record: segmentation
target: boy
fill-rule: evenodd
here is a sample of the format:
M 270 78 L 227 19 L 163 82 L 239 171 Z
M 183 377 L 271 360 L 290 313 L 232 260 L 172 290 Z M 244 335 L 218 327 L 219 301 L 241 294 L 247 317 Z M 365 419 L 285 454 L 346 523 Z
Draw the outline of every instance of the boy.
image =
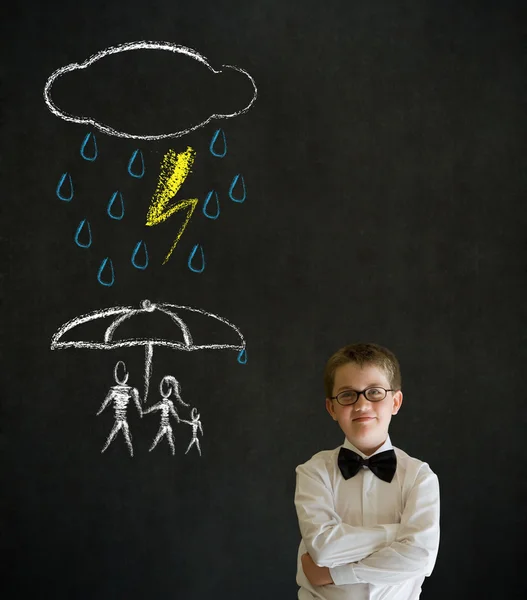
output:
M 297 580 L 299 600 L 418 600 L 424 577 L 431 575 L 436 560 L 439 543 L 439 486 L 437 477 L 427 464 L 392 446 L 388 431 L 392 415 L 397 415 L 402 403 L 401 378 L 399 363 L 391 351 L 376 344 L 353 344 L 340 349 L 328 360 L 324 375 L 327 411 L 338 424 L 345 435 L 344 446 L 318 453 L 296 469 L 295 503 L 302 538 L 298 554 Z

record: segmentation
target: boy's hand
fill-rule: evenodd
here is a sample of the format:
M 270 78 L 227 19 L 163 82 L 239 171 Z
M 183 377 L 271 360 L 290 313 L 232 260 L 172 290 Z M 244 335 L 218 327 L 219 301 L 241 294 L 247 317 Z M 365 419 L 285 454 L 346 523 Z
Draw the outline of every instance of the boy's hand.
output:
M 301 559 L 303 570 L 307 578 L 312 585 L 320 586 L 334 583 L 333 581 L 328 567 L 321 567 L 316 565 L 308 553 L 301 555 Z

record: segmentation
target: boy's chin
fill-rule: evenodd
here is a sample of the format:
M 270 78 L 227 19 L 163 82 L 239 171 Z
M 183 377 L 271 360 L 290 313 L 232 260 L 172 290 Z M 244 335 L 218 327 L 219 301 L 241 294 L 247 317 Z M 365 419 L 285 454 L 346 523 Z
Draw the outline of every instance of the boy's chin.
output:
M 358 444 L 363 443 L 374 444 L 381 443 L 385 440 L 386 436 L 384 432 L 378 427 L 362 427 L 358 429 L 354 428 L 352 430 L 344 431 L 347 438 L 351 443 L 357 446 Z

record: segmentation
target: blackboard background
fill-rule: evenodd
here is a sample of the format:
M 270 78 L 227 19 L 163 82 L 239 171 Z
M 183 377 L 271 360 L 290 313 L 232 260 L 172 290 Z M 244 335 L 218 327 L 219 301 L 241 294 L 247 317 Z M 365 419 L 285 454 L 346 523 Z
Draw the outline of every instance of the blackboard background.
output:
M 336 348 L 352 341 L 378 341 L 397 353 L 403 370 L 404 405 L 390 428 L 393 443 L 429 463 L 440 479 L 442 496 L 441 546 L 434 575 L 424 583 L 423 598 L 525 598 L 526 587 L 520 560 L 525 538 L 525 395 L 526 125 L 525 14 L 519 1 L 290 2 L 277 0 L 254 2 L 24 2 L 3 9 L 2 165 L 3 375 L 1 424 L 2 486 L 2 598 L 20 598 L 29 593 L 67 599 L 220 598 L 294 598 L 298 533 L 293 504 L 294 468 L 318 450 L 338 446 L 343 438 L 323 410 L 323 363 Z M 152 142 L 119 139 L 52 116 L 41 95 L 52 71 L 114 45 L 138 40 L 168 41 L 198 50 L 217 68 L 226 63 L 245 68 L 255 79 L 260 93 L 251 111 L 234 119 L 211 124 L 181 139 Z M 232 352 L 178 353 L 163 349 L 155 352 L 153 382 L 169 372 L 180 379 L 184 398 L 200 409 L 204 429 L 203 456 L 185 452 L 187 439 L 176 429 L 177 453 L 172 458 L 165 441 L 148 453 L 158 420 L 130 418 L 136 453 L 131 460 L 121 437 L 103 454 L 99 453 L 112 424 L 111 411 L 94 416 L 112 381 L 113 366 L 120 357 L 128 363 L 132 384 L 140 386 L 142 351 L 49 350 L 51 336 L 60 325 L 77 315 L 115 305 L 137 306 L 144 299 L 199 307 L 229 318 L 247 339 L 248 363 L 241 367 Z M 167 224 L 145 232 L 143 221 L 164 151 L 183 151 L 188 144 L 197 150 L 196 168 L 185 191 L 202 199 L 212 186 L 223 190 L 222 214 L 216 222 L 195 214 L 168 264 L 160 264 L 177 226 Z M 130 200 L 126 221 L 111 224 L 104 212 L 108 195 L 120 185 Z M 151 265 L 143 273 L 129 266 L 130 248 L 143 233 L 151 251 Z M 76 226 L 88 214 L 98 238 L 92 249 L 82 250 L 72 242 Z M 106 289 L 95 281 L 98 264 L 109 253 L 116 259 L 116 284 Z M 225 188 L 235 173 L 244 173 L 248 199 L 241 205 L 226 200 Z M 135 148 L 142 148 L 148 172 L 139 183 L 126 175 L 126 162 Z M 65 204 L 54 193 L 59 178 L 67 170 L 76 174 L 77 196 Z M 202 275 L 190 272 L 185 261 L 197 241 L 206 249 L 207 265 Z M 96 135 L 101 156 L 92 164 L 80 159 L 79 146 L 90 130 Z M 227 157 L 216 160 L 207 150 L 212 135 L 220 125 L 227 132 Z M 163 107 L 173 97 L 175 105 L 185 90 L 169 81 Z M 108 110 L 119 116 L 122 100 L 108 98 Z

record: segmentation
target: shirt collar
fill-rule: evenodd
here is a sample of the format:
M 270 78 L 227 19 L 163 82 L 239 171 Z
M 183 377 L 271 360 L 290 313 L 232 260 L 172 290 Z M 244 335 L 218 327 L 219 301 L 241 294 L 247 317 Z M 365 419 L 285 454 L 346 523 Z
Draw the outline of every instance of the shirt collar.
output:
M 360 455 L 363 458 L 368 458 L 365 454 L 357 448 L 346 438 L 345 439 L 343 446 L 344 447 L 353 451 Z M 389 434 L 382 446 L 371 455 L 372 456 L 381 452 L 394 448 L 391 442 Z

